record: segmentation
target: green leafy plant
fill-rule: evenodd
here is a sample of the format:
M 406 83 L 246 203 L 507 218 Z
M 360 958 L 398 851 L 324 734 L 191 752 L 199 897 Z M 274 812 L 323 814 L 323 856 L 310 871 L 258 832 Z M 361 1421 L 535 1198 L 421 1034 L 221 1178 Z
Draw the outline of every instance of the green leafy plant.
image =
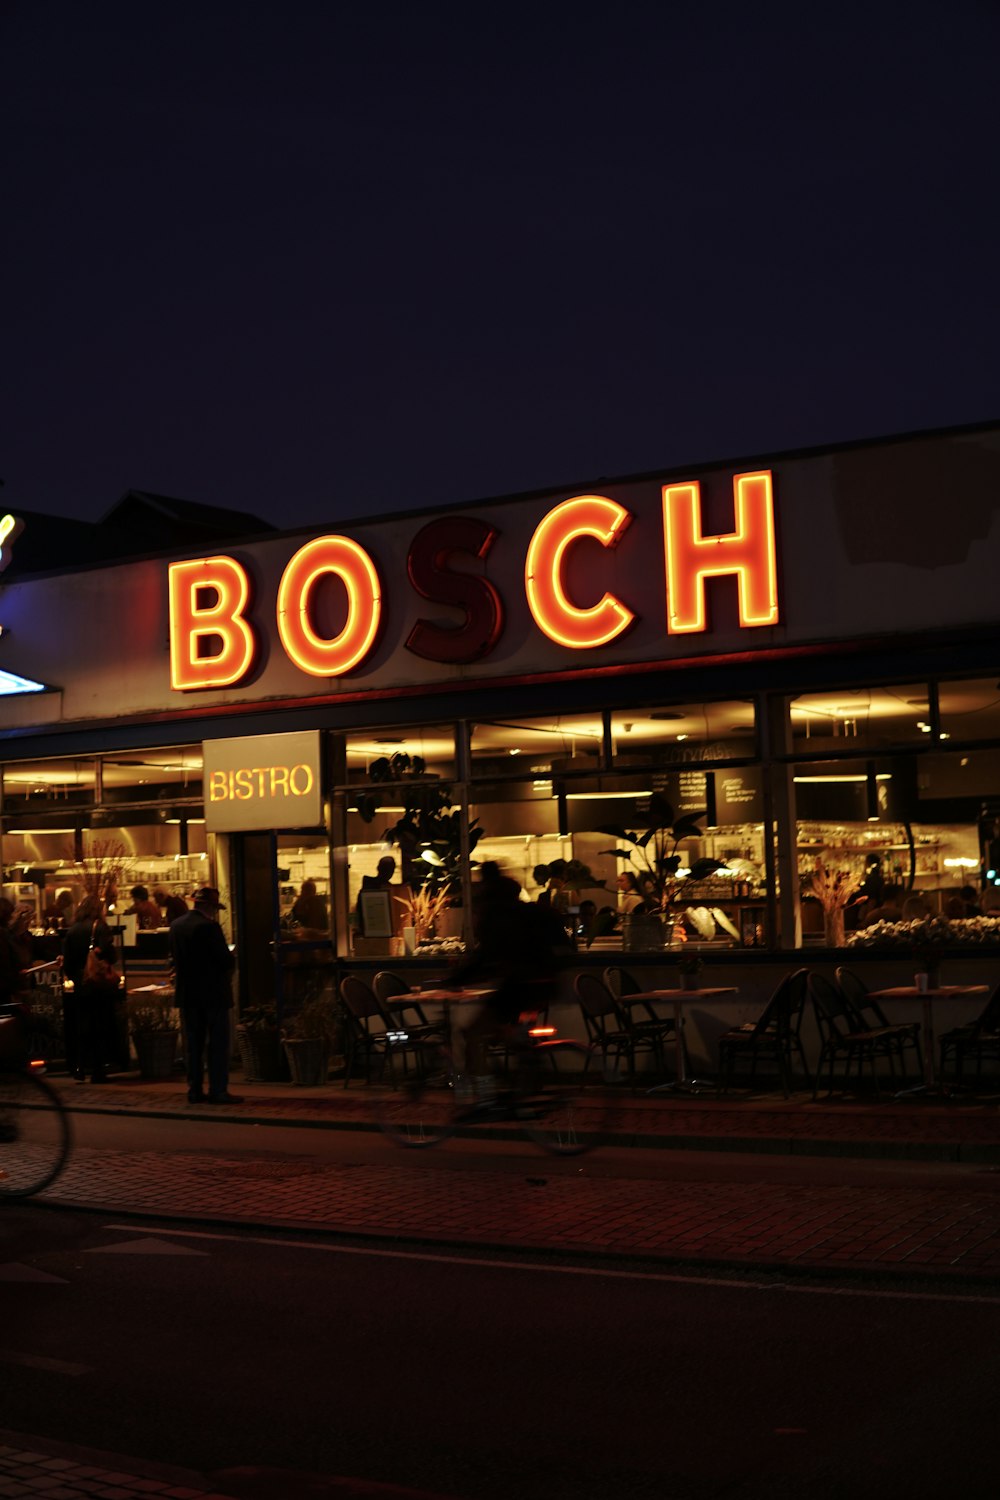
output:
M 402 799 L 404 811 L 398 820 L 384 829 L 382 839 L 400 849 L 403 880 L 415 890 L 426 888 L 435 893 L 450 884 L 454 892 L 461 889 L 462 860 L 461 811 L 454 807 L 450 786 L 428 771 L 423 758 L 398 752 L 389 757 L 381 757 L 369 765 L 369 781 L 393 786 L 393 800 Z M 379 806 L 378 794 L 373 791 L 360 795 L 357 802 L 359 814 L 366 823 L 373 821 Z M 470 856 L 485 832 L 474 818 L 468 829 L 468 847 Z
M 683 858 L 678 852 L 680 844 L 687 839 L 701 837 L 703 832 L 698 822 L 707 815 L 704 811 L 678 819 L 672 806 L 661 794 L 654 792 L 649 798 L 648 825 L 643 832 L 630 831 L 618 825 L 603 825 L 597 830 L 624 842 L 625 847 L 618 846 L 600 852 L 628 863 L 656 910 L 665 910 L 671 905 L 682 883 L 677 875 Z M 703 857 L 693 863 L 690 870 L 690 879 L 701 880 L 726 867 L 724 862 Z

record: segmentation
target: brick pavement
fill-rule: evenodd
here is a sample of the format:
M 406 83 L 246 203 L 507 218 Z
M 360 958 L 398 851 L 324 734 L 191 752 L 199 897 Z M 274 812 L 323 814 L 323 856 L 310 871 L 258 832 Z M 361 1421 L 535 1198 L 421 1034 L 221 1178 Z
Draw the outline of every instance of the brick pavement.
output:
M 610 1176 L 592 1169 L 593 1157 L 558 1163 L 532 1152 L 526 1172 L 483 1172 L 476 1162 L 443 1161 L 438 1151 L 391 1154 L 357 1163 L 297 1151 L 294 1127 L 279 1158 L 239 1146 L 212 1147 L 212 1127 L 219 1118 L 349 1130 L 372 1126 L 372 1094 L 365 1088 L 302 1090 L 276 1085 L 235 1085 L 247 1094 L 245 1104 L 216 1110 L 189 1106 L 177 1083 L 149 1085 L 130 1079 L 98 1089 L 55 1081 L 73 1109 L 188 1117 L 204 1124 L 204 1140 L 197 1150 L 78 1151 L 45 1197 L 52 1202 L 214 1223 L 276 1226 L 400 1240 L 655 1258 L 671 1262 L 782 1268 L 790 1272 L 842 1270 L 1000 1279 L 1000 1116 L 995 1103 L 813 1105 L 806 1099 L 624 1098 L 617 1124 L 621 1140 L 722 1147 L 740 1153 L 721 1175 L 705 1156 L 705 1171 Z M 815 1182 L 768 1180 L 761 1147 L 844 1157 L 843 1181 L 817 1169 Z M 928 1179 L 915 1182 L 909 1167 L 880 1169 L 877 1181 L 859 1181 L 848 1165 L 849 1157 L 880 1157 L 888 1151 L 937 1164 Z
M 1000 1280 L 1000 1117 L 996 1099 L 901 1104 L 763 1096 L 624 1097 L 615 1122 L 620 1142 L 685 1150 L 686 1171 L 670 1176 L 605 1176 L 591 1170 L 592 1158 L 557 1163 L 532 1153 L 526 1172 L 486 1172 L 428 1151 L 354 1163 L 295 1150 L 300 1129 L 355 1131 L 373 1128 L 371 1094 L 363 1088 L 307 1090 L 234 1082 L 246 1103 L 218 1110 L 188 1106 L 180 1081 L 152 1085 L 127 1076 L 99 1089 L 58 1078 L 52 1079 L 73 1110 L 193 1120 L 205 1128 L 198 1149 L 78 1151 L 44 1198 L 50 1203 L 201 1225 L 260 1226 L 363 1237 L 395 1248 L 426 1243 L 652 1260 L 679 1268 L 735 1267 L 754 1273 L 858 1275 L 933 1280 L 942 1288 L 993 1293 Z M 316 1493 L 307 1476 L 230 1471 L 211 1478 L 0 1431 L 0 1497 L 39 1495 L 44 1500 L 256 1500 Z M 212 1135 L 218 1119 L 288 1126 L 287 1150 L 260 1153 L 248 1128 L 245 1151 Z M 334 1480 L 337 1496 L 422 1500 L 407 1493 Z M 780 1154 L 797 1158 L 798 1181 L 784 1182 L 765 1169 Z M 880 1159 L 871 1176 L 858 1177 L 859 1159 Z
M 209 1477 L 171 1466 L 152 1464 L 137 1458 L 92 1450 L 0 1429 L 0 1497 L 35 1497 L 39 1500 L 314 1500 L 321 1495 L 343 1500 L 449 1500 L 423 1491 L 342 1477 L 254 1467 L 231 1468 Z

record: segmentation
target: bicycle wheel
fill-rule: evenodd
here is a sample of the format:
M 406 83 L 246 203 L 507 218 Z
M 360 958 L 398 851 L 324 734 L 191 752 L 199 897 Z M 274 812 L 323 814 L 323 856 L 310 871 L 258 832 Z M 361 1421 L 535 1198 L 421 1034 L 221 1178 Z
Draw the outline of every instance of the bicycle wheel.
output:
M 28 1072 L 4 1071 L 0 1075 L 0 1197 L 26 1197 L 41 1191 L 55 1179 L 65 1164 L 70 1148 L 69 1118 L 56 1093 L 43 1079 Z
M 378 1124 L 385 1135 L 397 1145 L 409 1148 L 422 1148 L 438 1144 L 452 1135 L 455 1129 L 455 1071 L 450 1054 L 444 1049 L 430 1048 L 418 1055 L 416 1071 L 380 1100 L 377 1109 Z
M 523 1130 L 536 1145 L 553 1155 L 574 1156 L 586 1153 L 606 1142 L 610 1127 L 611 1097 L 598 1075 L 591 1083 L 586 1070 L 592 1049 L 571 1040 L 556 1040 L 531 1047 L 516 1060 L 515 1081 L 518 1098 L 515 1111 Z

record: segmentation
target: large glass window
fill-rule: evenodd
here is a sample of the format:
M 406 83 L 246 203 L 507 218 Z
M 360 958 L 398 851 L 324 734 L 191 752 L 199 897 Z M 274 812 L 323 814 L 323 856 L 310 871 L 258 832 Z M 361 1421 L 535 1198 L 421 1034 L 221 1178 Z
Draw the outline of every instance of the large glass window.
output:
M 949 739 L 962 742 L 988 740 L 1000 740 L 1000 686 L 995 675 L 985 679 L 956 682 L 941 682 L 938 692 L 941 733 Z
M 102 787 L 104 804 L 111 805 L 126 803 L 135 804 L 186 799 L 201 799 L 203 758 L 200 744 L 179 747 L 127 752 L 102 757 Z
M 924 744 L 930 731 L 930 707 L 928 686 L 925 682 L 886 688 L 844 688 L 829 692 L 803 694 L 791 700 L 790 709 L 793 744 L 796 753 L 839 754 L 899 746 Z
M 37 813 L 46 819 L 57 818 L 65 811 L 91 805 L 94 800 L 96 781 L 96 765 L 93 758 L 77 759 L 62 758 L 7 765 L 3 772 L 3 803 L 5 816 Z
M 755 749 L 755 718 L 753 701 L 747 700 L 729 700 L 701 703 L 683 703 L 650 708 L 613 712 L 611 716 L 612 745 L 615 766 L 677 764 L 696 760 L 700 762 L 753 756 Z
M 338 852 L 346 885 L 346 904 L 353 951 L 363 956 L 401 952 L 402 941 L 418 928 L 423 936 L 430 927 L 443 934 L 460 927 L 463 874 L 462 814 L 454 784 L 456 762 L 454 725 L 448 724 L 350 734 L 346 740 L 346 793 L 342 793 L 344 845 Z

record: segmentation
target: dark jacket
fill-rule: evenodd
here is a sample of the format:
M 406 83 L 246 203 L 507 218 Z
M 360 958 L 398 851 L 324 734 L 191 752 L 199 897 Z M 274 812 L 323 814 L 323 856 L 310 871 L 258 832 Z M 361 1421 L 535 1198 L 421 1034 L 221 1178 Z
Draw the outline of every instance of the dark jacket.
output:
M 169 934 L 170 949 L 174 972 L 176 1002 L 180 1008 L 231 1008 L 233 1004 L 231 977 L 236 963 L 218 923 L 196 908 L 187 912 L 171 924 Z
M 66 978 L 73 982 L 74 990 L 79 991 L 83 980 L 83 973 L 91 943 L 94 941 L 102 957 L 110 963 L 114 963 L 116 956 L 113 935 L 109 926 L 102 920 L 97 921 L 96 926 L 93 918 L 86 918 L 73 923 L 66 933 L 63 951 L 63 972 Z

